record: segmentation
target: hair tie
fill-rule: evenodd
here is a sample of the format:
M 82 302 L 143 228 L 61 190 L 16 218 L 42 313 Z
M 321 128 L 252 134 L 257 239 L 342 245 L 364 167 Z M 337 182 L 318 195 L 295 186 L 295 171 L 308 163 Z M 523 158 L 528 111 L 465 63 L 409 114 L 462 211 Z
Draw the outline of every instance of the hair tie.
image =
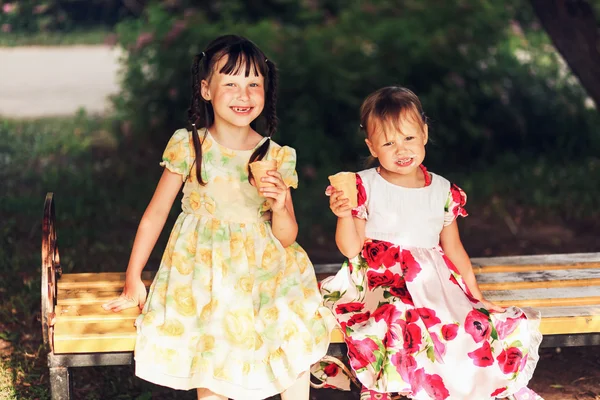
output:
M 193 125 L 191 126 L 195 128 L 196 126 L 196 124 L 195 123 L 190 124 Z
M 269 62 L 268 61 L 268 58 L 265 58 L 265 63 Z
M 364 126 L 361 124 L 359 124 L 360 129 L 364 129 Z
M 202 57 L 206 57 L 206 54 L 203 50 L 201 53 Z

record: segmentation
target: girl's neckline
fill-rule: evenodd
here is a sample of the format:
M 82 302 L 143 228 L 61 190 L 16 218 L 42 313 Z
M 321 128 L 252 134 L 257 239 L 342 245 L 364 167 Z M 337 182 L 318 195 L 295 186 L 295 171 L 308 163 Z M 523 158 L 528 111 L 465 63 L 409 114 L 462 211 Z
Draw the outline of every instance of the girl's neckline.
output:
M 263 137 L 252 149 L 232 149 L 223 145 L 220 143 L 215 139 L 207 128 L 205 128 L 207 136 L 211 138 L 209 139 L 212 141 L 220 147 L 228 151 L 229 152 L 233 152 L 244 153 L 251 152 L 255 150 L 261 145 L 265 142 L 264 141 L 268 139 L 267 137 Z
M 380 171 L 380 167 L 375 168 L 376 175 L 383 181 L 387 184 L 397 188 L 407 189 L 408 190 L 415 190 L 424 189 L 430 186 L 432 182 L 433 175 L 427 171 L 426 167 L 421 163 L 418 168 L 424 173 L 425 182 L 424 186 L 415 188 L 407 187 L 395 184 L 388 181 L 383 177 L 381 176 Z

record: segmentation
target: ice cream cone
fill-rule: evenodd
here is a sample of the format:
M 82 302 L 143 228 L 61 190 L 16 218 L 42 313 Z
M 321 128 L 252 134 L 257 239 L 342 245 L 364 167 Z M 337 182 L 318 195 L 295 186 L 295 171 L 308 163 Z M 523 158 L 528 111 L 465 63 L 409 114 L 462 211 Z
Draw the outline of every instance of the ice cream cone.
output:
M 268 176 L 267 172 L 277 170 L 277 165 L 276 160 L 263 160 L 259 161 L 256 161 L 250 164 L 250 168 L 255 181 L 255 184 L 257 188 L 272 186 L 275 184 L 268 182 L 262 182 L 260 178 L 264 177 Z
M 352 208 L 357 207 L 357 199 L 358 195 L 356 183 L 356 174 L 352 172 L 340 172 L 334 175 L 329 176 L 329 180 L 332 186 L 337 190 L 343 191 L 345 197 L 349 198 L 349 203 Z

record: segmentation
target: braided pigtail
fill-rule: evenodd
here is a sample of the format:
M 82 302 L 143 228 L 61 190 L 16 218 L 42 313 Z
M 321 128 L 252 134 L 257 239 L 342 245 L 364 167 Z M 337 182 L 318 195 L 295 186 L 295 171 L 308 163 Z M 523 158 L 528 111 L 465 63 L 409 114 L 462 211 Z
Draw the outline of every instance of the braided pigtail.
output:
M 207 131 L 205 131 L 201 142 L 197 128 L 197 124 L 206 121 L 206 105 L 200 94 L 201 86 L 201 71 L 204 59 L 206 55 L 202 52 L 194 57 L 192 65 L 192 82 L 191 87 L 192 89 L 191 104 L 188 110 L 188 121 L 192 128 L 192 140 L 195 154 L 195 158 L 189 172 L 190 178 L 192 175 L 192 170 L 195 164 L 195 175 L 197 180 L 200 185 L 206 185 L 202 178 L 202 144 L 206 137 Z

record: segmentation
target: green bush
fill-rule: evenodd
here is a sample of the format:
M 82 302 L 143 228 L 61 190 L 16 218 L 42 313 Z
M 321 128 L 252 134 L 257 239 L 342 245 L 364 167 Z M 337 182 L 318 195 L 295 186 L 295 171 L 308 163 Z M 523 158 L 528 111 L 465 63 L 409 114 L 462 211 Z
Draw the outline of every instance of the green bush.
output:
M 358 128 L 358 109 L 363 98 L 377 88 L 392 84 L 406 85 L 419 95 L 431 120 L 430 129 L 433 142 L 428 149 L 427 165 L 440 172 L 474 170 L 495 162 L 510 153 L 525 160 L 541 155 L 562 162 L 585 156 L 595 157 L 600 147 L 597 131 L 600 123 L 597 111 L 586 108 L 584 92 L 552 49 L 546 36 L 535 24 L 526 3 L 517 0 L 501 3 L 489 1 L 441 3 L 433 0 L 399 2 L 379 0 L 366 3 L 352 0 L 341 7 L 334 2 L 329 13 L 308 8 L 297 11 L 297 20 L 270 18 L 259 20 L 231 12 L 222 14 L 222 18 L 210 18 L 207 12 L 188 13 L 179 18 L 158 5 L 148 7 L 143 18 L 118 25 L 119 42 L 128 52 L 123 64 L 122 91 L 115 99 L 115 107 L 126 132 L 135 134 L 143 143 L 156 149 L 162 148 L 174 130 L 186 125 L 186 113 L 190 96 L 190 68 L 193 55 L 199 52 L 216 36 L 227 33 L 242 34 L 255 42 L 278 64 L 280 75 L 278 113 L 281 121 L 276 140 L 298 149 L 301 188 L 296 197 L 296 206 L 304 216 L 303 225 L 316 228 L 325 221 L 332 222 L 322 193 L 329 174 L 340 169 L 359 169 L 366 150 Z M 525 22 L 520 25 L 512 19 L 516 14 Z

